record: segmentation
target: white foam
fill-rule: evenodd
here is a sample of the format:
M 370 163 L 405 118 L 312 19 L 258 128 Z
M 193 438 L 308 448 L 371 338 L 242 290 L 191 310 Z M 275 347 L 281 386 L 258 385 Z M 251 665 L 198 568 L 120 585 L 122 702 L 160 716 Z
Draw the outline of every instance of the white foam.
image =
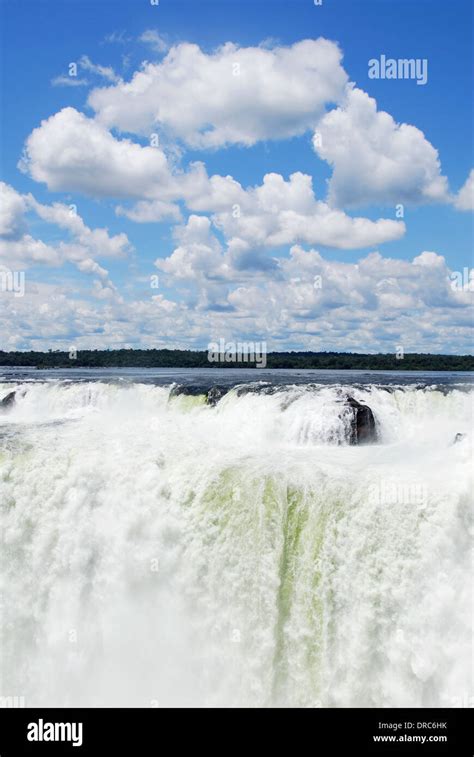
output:
M 340 389 L 296 387 L 270 394 L 227 394 L 214 409 L 185 396 L 169 400 L 169 389 L 149 385 L 53 382 L 0 387 L 0 397 L 17 388 L 17 403 L 0 417 L 0 489 L 3 545 L 2 694 L 25 696 L 28 706 L 196 705 L 201 706 L 449 706 L 471 690 L 470 639 L 472 393 L 461 391 L 350 389 L 350 395 L 374 409 L 381 443 L 362 447 L 344 446 L 344 419 L 340 420 Z M 459 444 L 451 444 L 458 431 L 467 435 Z

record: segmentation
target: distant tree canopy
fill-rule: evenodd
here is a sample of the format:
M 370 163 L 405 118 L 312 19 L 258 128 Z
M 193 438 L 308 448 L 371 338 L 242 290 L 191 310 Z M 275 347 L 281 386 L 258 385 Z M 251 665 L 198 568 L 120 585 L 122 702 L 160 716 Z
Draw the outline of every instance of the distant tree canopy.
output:
M 254 368 L 256 363 L 238 362 L 209 363 L 207 351 L 156 349 L 122 349 L 120 350 L 78 350 L 76 358 L 71 360 L 68 352 L 55 351 L 43 352 L 0 352 L 0 366 L 26 366 L 40 368 L 125 368 Z M 404 355 L 403 359 L 397 359 L 396 354 L 367 354 L 307 351 L 309 352 L 275 352 L 267 354 L 267 368 L 320 369 L 386 370 L 453 371 L 474 371 L 474 355 L 438 355 L 414 353 Z

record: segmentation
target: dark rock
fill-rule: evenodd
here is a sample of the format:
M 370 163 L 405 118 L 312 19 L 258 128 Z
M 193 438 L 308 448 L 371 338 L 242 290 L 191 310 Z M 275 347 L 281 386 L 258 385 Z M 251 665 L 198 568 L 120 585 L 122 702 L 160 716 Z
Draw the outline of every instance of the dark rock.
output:
M 375 419 L 372 411 L 370 407 L 360 403 L 352 397 L 347 397 L 345 403 L 352 409 L 353 415 L 351 422 L 351 426 L 349 444 L 353 445 L 373 443 L 377 441 L 377 433 Z
M 0 402 L 0 409 L 2 410 L 6 410 L 10 408 L 15 402 L 16 393 L 17 392 L 13 391 L 6 395 Z
M 209 390 L 208 387 L 201 385 L 194 385 L 191 384 L 187 385 L 178 385 L 173 387 L 170 393 L 170 397 L 178 396 L 182 395 L 189 396 L 195 396 L 206 395 Z
M 266 382 L 256 382 L 258 383 L 241 384 L 234 387 L 235 392 L 238 397 L 248 394 L 260 394 L 267 395 L 276 393 L 285 389 L 284 385 L 276 386 Z
M 229 390 L 228 388 L 217 386 L 213 386 L 197 384 L 189 384 L 187 385 L 179 385 L 172 388 L 169 396 L 173 397 L 182 395 L 187 396 L 204 396 L 208 405 L 215 406 L 219 401 Z
M 466 436 L 466 434 L 458 432 L 459 433 L 456 433 L 453 443 L 454 444 L 461 442 Z
M 210 388 L 207 394 L 207 404 L 214 406 L 218 403 L 223 396 L 229 391 L 223 387 L 215 386 Z

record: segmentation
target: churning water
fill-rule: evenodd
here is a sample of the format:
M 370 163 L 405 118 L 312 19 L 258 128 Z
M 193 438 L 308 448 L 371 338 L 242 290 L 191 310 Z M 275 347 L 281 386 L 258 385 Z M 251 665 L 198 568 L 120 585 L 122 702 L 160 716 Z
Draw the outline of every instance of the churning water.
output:
M 17 401 L 0 415 L 0 490 L 2 533 L 1 696 L 24 696 L 27 706 L 264 706 L 302 707 L 451 706 L 472 695 L 471 632 L 472 385 L 460 383 L 383 385 L 372 376 L 350 386 L 332 381 L 281 383 L 282 372 L 274 383 L 231 390 L 213 408 L 202 395 L 175 395 L 170 378 L 153 381 L 11 379 L 0 385 L 0 399 L 15 389 Z M 347 445 L 348 414 L 342 398 L 347 394 L 372 408 L 377 425 L 378 443 L 364 446 Z

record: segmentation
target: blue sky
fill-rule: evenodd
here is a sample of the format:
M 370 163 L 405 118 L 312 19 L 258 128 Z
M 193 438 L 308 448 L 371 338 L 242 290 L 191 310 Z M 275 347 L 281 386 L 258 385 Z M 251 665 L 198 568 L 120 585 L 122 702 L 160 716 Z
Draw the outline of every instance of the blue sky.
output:
M 156 7 L 147 0 L 41 1 L 2 0 L 2 134 L 1 179 L 5 182 L 3 239 L 0 248 L 0 272 L 25 272 L 24 297 L 4 286 L 0 294 L 3 349 L 168 346 L 202 348 L 217 338 L 267 340 L 269 349 L 330 349 L 389 353 L 401 344 L 407 351 L 472 352 L 472 285 L 455 277 L 472 267 L 472 3 L 465 1 L 323 0 L 321 7 L 308 0 L 262 2 L 161 0 Z M 422 86 L 413 79 L 370 79 L 368 60 L 386 58 L 427 60 L 428 81 Z M 69 76 L 69 63 L 77 63 L 77 77 Z M 159 141 L 151 154 L 150 138 L 155 133 Z

